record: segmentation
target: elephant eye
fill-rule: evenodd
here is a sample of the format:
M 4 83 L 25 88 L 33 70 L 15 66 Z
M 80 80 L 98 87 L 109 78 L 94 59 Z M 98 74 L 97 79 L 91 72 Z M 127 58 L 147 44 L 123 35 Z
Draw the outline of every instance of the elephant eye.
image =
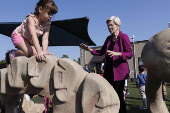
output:
M 58 63 L 57 65 L 64 70 L 66 69 L 62 66 L 61 66 L 59 62 Z

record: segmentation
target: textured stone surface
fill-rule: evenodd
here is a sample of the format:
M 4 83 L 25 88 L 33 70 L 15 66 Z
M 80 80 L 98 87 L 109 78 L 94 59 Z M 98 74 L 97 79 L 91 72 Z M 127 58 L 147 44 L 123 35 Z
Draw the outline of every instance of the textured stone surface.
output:
M 27 66 L 28 58 L 26 57 L 19 57 L 15 59 L 14 58 L 11 62 L 11 66 L 10 64 L 7 69 L 8 73 L 8 78 L 9 84 L 11 87 L 18 88 L 24 88 L 24 83 L 23 78 L 26 77 L 27 73 Z
M 17 99 L 17 95 L 26 93 L 27 94 L 39 94 L 47 97 L 52 101 L 53 107 L 53 113 L 114 113 L 118 113 L 120 104 L 119 99 L 116 93 L 112 87 L 104 78 L 97 74 L 93 73 L 88 73 L 78 64 L 75 61 L 65 58 L 58 59 L 57 57 L 53 56 L 47 56 L 44 61 L 40 62 L 36 60 L 35 56 L 30 58 L 24 57 L 17 57 L 13 60 L 11 65 L 8 66 L 7 73 L 4 73 L 5 71 L 0 70 L 1 81 L 1 85 L 3 89 L 0 89 L 1 93 L 6 92 L 4 96 L 4 100 L 6 108 L 7 108 L 6 113 L 11 113 L 16 105 L 15 100 Z M 23 108 L 28 111 L 33 113 L 33 107 L 29 107 L 36 105 L 30 101 L 23 100 Z M 4 76 L 7 76 L 6 82 L 1 80 L 4 80 Z M 37 113 L 39 112 L 34 112 Z
M 143 48 L 141 56 L 145 66 L 147 69 L 147 73 L 148 75 L 146 85 L 146 92 L 148 104 L 148 109 L 149 113 L 169 113 L 169 112 L 162 98 L 162 92 L 161 81 L 165 81 L 170 82 L 170 28 L 169 28 L 162 31 L 161 31 L 150 38 L 150 39 Z
M 7 74 L 7 68 L 2 69 L 0 71 L 0 76 L 1 74 L 0 79 L 0 85 L 1 83 L 0 93 L 5 94 L 6 92 L 6 88 Z M 1 82 L 2 81 L 4 82 Z
M 51 71 L 54 66 L 55 65 L 57 60 L 58 60 L 58 58 L 49 56 L 45 56 L 47 57 L 41 62 L 35 61 L 37 60 L 33 57 L 30 58 L 28 62 L 28 75 L 32 77 L 30 80 L 31 84 L 35 87 L 40 88 L 45 88 L 45 86 L 47 82 L 47 80 L 51 77 L 49 76 L 51 73 Z

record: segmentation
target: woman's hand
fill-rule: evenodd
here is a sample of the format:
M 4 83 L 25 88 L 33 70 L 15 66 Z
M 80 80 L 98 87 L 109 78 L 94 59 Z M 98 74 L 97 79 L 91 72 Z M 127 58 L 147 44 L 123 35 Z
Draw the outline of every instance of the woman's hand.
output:
M 80 43 L 80 47 L 85 50 L 88 51 L 92 52 L 93 50 L 88 47 L 88 45 L 82 43 L 81 45 Z
M 123 55 L 119 52 L 116 52 L 108 50 L 107 51 L 107 52 L 110 57 L 117 56 L 121 56 Z

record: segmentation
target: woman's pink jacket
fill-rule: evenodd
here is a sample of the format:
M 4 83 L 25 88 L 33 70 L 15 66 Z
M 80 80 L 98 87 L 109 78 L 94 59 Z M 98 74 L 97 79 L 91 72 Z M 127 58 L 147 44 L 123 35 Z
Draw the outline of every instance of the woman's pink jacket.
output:
M 113 51 L 116 52 L 121 52 L 122 54 L 122 56 L 121 57 L 117 56 L 113 56 L 113 71 L 114 81 L 124 80 L 128 78 L 129 76 L 129 68 L 127 60 L 131 59 L 132 55 L 132 51 L 131 44 L 129 38 L 126 34 L 122 33 L 122 31 L 119 31 L 118 37 L 113 48 Z M 107 53 L 108 48 L 111 42 L 111 39 L 112 35 L 111 35 L 107 37 L 101 49 L 100 50 L 96 50 L 92 49 L 94 50 L 90 53 L 93 55 L 99 55 L 97 56 L 105 55 L 104 62 L 105 63 L 106 63 L 106 59 Z

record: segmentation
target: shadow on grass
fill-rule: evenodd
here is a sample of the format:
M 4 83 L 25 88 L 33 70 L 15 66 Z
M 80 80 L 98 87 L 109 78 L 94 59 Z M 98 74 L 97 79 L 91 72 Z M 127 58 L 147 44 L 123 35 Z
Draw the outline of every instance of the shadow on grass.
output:
M 126 99 L 127 113 L 147 113 L 147 110 L 143 110 L 139 108 L 142 104 L 142 102 L 141 98 L 133 97 L 126 97 L 127 101 Z
M 131 97 L 126 97 L 126 99 L 133 100 L 133 99 L 136 100 L 141 100 L 141 98 Z

